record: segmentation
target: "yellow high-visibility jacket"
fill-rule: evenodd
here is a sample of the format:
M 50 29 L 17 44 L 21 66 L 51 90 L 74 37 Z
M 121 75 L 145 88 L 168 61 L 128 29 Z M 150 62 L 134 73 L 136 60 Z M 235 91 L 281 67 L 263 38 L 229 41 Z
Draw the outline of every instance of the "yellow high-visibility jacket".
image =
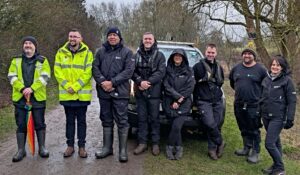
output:
M 81 101 L 91 101 L 92 97 L 92 83 L 91 79 L 92 75 L 92 69 L 93 55 L 91 51 L 89 50 L 88 46 L 81 42 L 79 50 L 74 54 L 69 50 L 68 46 L 69 42 L 68 42 L 59 49 L 55 57 L 54 74 L 59 85 L 59 100 L 62 101 L 78 100 Z M 74 94 L 68 93 L 68 88 L 72 88 L 75 92 Z
M 45 101 L 46 99 L 46 87 L 47 83 L 50 78 L 51 74 L 51 72 L 48 60 L 44 57 L 40 55 L 37 56 L 41 58 L 36 61 L 35 68 L 33 84 L 31 85 L 31 89 L 32 89 L 34 93 L 33 94 L 36 100 L 39 101 Z M 13 58 L 8 72 L 8 78 L 13 88 L 12 97 L 13 102 L 17 102 L 21 99 L 23 95 L 21 91 L 25 87 L 22 72 L 22 57 L 15 57 L 17 58 Z

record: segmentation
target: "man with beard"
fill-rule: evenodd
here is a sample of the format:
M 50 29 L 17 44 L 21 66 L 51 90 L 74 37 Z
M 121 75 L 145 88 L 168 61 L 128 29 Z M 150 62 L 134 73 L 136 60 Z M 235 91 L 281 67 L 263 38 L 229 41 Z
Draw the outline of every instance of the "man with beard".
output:
M 127 142 L 129 126 L 127 113 L 127 109 L 129 98 L 129 93 L 130 87 L 129 80 L 132 76 L 134 69 L 134 61 L 132 51 L 126 47 L 124 45 L 120 30 L 116 27 L 110 27 L 107 32 L 107 40 L 97 52 L 93 64 L 93 76 L 97 84 L 96 86 L 100 104 L 100 118 L 102 122 L 103 130 L 103 146 L 102 150 L 95 153 L 96 159 L 101 159 L 113 154 L 113 134 L 114 120 L 118 127 L 119 147 L 119 162 L 128 162 L 127 146 Z
M 224 77 L 223 70 L 219 63 L 216 61 L 217 53 L 217 49 L 215 44 L 207 44 L 205 52 L 205 59 L 200 60 L 193 68 L 196 82 L 194 93 L 194 100 L 197 107 L 201 115 L 201 120 L 203 123 L 205 125 L 208 139 L 208 155 L 211 159 L 216 160 L 222 156 L 225 145 L 224 141 L 221 134 L 221 127 L 224 121 L 223 114 L 224 110 L 222 97 L 223 93 L 221 88 L 224 82 Z
M 148 133 L 149 133 L 148 129 L 151 128 L 152 146 L 152 154 L 155 156 L 159 155 L 160 151 L 159 146 L 160 134 L 159 107 L 160 103 L 161 87 L 162 81 L 166 71 L 166 61 L 164 55 L 158 50 L 156 41 L 153 34 L 147 31 L 143 36 L 143 38 L 140 46 L 135 56 L 136 66 L 134 74 L 132 78 L 135 83 L 136 87 L 136 99 L 137 103 L 138 123 L 138 141 L 139 143 L 137 147 L 134 151 L 134 154 L 137 155 L 142 153 L 147 150 Z
M 239 156 L 248 156 L 246 160 L 250 163 L 256 163 L 259 161 L 260 143 L 261 139 L 260 132 L 260 127 L 262 127 L 261 120 L 259 113 L 258 103 L 261 96 L 262 90 L 261 84 L 263 79 L 267 76 L 267 70 L 260 64 L 256 62 L 256 54 L 254 50 L 247 48 L 242 51 L 243 62 L 236 65 L 231 71 L 229 77 L 231 86 L 235 91 L 234 112 L 236 117 L 237 123 L 239 127 L 243 141 L 243 148 L 235 151 L 235 154 Z
M 46 87 L 47 83 L 50 78 L 50 67 L 48 62 L 46 58 L 38 53 L 37 48 L 37 41 L 34 37 L 30 36 L 23 37 L 23 51 L 22 56 L 14 57 L 9 68 L 8 77 L 13 90 L 12 97 L 13 103 L 15 107 L 15 117 L 17 126 L 16 137 L 17 137 L 18 151 L 14 156 L 12 160 L 13 162 L 17 162 L 22 160 L 26 155 L 25 147 L 27 128 L 27 124 L 26 119 L 27 109 L 25 109 L 26 102 L 30 102 L 32 105 L 32 113 L 39 146 L 39 155 L 44 158 L 49 157 L 49 153 L 45 146 L 45 139 L 46 127 L 44 115 L 45 115 L 46 99 Z
M 82 42 L 82 37 L 81 32 L 77 29 L 72 29 L 68 35 L 68 40 L 58 51 L 55 58 L 54 73 L 55 76 L 59 85 L 59 98 L 60 104 L 64 107 L 66 118 L 66 130 L 67 144 L 68 146 L 63 155 L 66 158 L 72 156 L 74 152 L 75 121 L 77 118 L 77 129 L 78 145 L 79 149 L 78 153 L 81 158 L 87 158 L 87 153 L 85 149 L 86 137 L 86 117 L 87 107 L 90 103 L 92 96 L 92 84 L 91 80 L 92 74 L 92 70 L 93 54 L 89 49 L 87 45 Z

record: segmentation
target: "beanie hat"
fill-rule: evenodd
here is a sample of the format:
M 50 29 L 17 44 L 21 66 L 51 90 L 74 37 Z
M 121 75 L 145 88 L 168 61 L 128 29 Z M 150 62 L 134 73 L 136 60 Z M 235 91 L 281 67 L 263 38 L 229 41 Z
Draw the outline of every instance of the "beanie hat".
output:
M 119 29 L 116 27 L 110 27 L 107 32 L 107 38 L 109 34 L 114 33 L 118 35 L 121 40 L 122 38 L 121 33 Z
M 22 43 L 24 46 L 25 41 L 29 41 L 32 42 L 36 49 L 37 49 L 37 41 L 35 37 L 31 36 L 26 36 L 22 39 Z
M 246 52 L 250 52 L 254 57 L 255 61 L 256 59 L 256 53 L 253 49 L 247 48 L 243 50 L 241 54 L 241 56 Z

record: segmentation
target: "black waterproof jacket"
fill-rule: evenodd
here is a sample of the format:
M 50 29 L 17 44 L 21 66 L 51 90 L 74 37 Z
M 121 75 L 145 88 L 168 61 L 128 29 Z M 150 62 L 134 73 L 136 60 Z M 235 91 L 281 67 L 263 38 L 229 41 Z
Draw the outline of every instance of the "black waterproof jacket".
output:
M 113 47 L 107 42 L 103 44 L 103 46 L 97 52 L 95 56 L 95 61 L 94 59 L 92 70 L 93 76 L 97 84 L 96 87 L 99 99 L 103 98 L 106 99 L 113 97 L 114 98 L 125 98 L 125 99 L 129 98 L 129 91 L 130 89 L 129 80 L 132 76 L 134 69 L 134 64 L 135 62 L 133 58 L 133 54 L 131 50 L 124 46 L 122 40 L 119 44 Z M 105 80 L 112 81 L 113 86 L 114 90 L 111 92 L 107 92 L 103 90 L 100 84 Z
M 155 42 L 149 51 L 145 51 L 143 43 L 142 42 L 137 52 L 134 57 L 135 61 L 135 70 L 132 79 L 135 83 L 135 93 L 137 98 L 144 96 L 144 97 L 151 98 L 160 98 L 161 94 L 161 86 L 166 70 L 166 61 L 164 56 L 162 52 L 158 51 L 157 44 L 156 40 Z M 146 90 L 141 91 L 138 87 L 141 83 L 143 81 L 148 81 L 151 83 L 151 87 Z
M 295 111 L 296 105 L 296 99 L 297 101 L 296 93 L 292 80 L 289 76 L 283 73 L 280 75 L 272 80 L 271 76 L 268 74 L 269 75 L 263 79 L 262 84 L 263 89 L 262 93 L 262 97 L 260 101 L 261 107 L 262 116 L 267 118 L 280 117 L 284 119 L 284 121 L 289 120 L 294 120 Z
M 163 83 L 164 87 L 164 92 L 163 107 L 165 112 L 168 117 L 175 117 L 183 115 L 188 115 L 190 112 L 192 104 L 192 94 L 194 89 L 195 81 L 193 73 L 193 69 L 189 67 L 189 63 L 185 52 L 181 49 L 177 49 L 173 51 L 168 60 L 168 64 L 165 78 Z M 180 66 L 175 66 L 173 58 L 175 54 L 179 54 L 183 56 L 183 61 Z M 174 102 L 178 102 L 178 101 L 183 95 L 184 101 L 179 104 L 179 108 L 175 110 L 170 107 Z
M 223 93 L 221 89 L 222 84 L 223 86 L 224 79 L 224 75 L 222 67 L 219 64 L 216 60 L 212 63 L 210 63 L 206 58 L 202 60 L 201 60 L 196 64 L 195 64 L 193 68 L 196 82 L 194 93 L 194 100 L 199 100 L 211 102 L 215 102 L 221 100 Z M 206 64 L 207 66 L 204 65 Z M 208 66 L 209 68 L 206 67 Z

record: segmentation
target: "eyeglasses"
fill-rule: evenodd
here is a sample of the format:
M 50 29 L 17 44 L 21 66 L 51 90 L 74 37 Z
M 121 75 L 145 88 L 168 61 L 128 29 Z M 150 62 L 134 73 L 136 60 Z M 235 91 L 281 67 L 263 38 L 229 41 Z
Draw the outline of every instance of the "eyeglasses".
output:
M 76 39 L 81 37 L 79 36 L 69 35 L 69 38 L 75 38 Z

